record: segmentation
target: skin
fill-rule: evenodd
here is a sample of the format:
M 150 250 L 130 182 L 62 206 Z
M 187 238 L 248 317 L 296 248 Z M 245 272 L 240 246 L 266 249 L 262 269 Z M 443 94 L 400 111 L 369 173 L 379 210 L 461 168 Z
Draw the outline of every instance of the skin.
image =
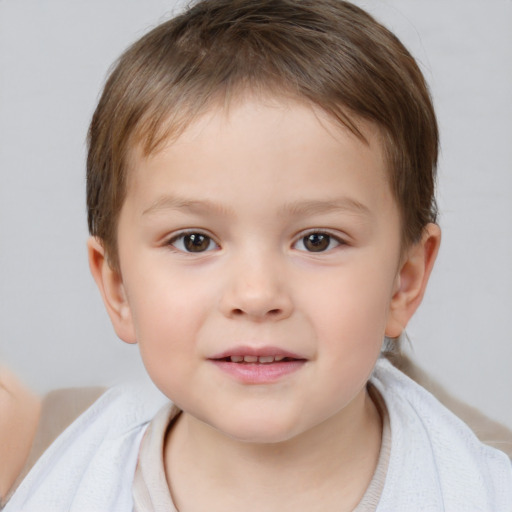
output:
M 391 192 L 378 130 L 369 123 L 360 123 L 366 143 L 308 104 L 286 99 L 263 100 L 249 95 L 225 108 L 214 108 L 156 154 L 145 158 L 135 149 L 131 161 L 126 199 L 120 214 L 118 232 L 120 272 L 109 267 L 100 240 L 89 240 L 90 265 L 117 333 L 127 343 L 138 343 L 146 367 L 155 384 L 184 411 L 165 441 L 165 469 L 173 498 L 180 511 L 211 510 L 252 510 L 352 510 L 363 495 L 377 463 L 381 439 L 381 420 L 365 388 L 377 359 L 384 335 L 398 336 L 421 301 L 441 238 L 437 226 L 428 225 L 419 244 L 402 250 L 399 210 Z M 300 360 L 297 369 L 268 382 L 247 382 L 222 370 L 214 359 L 220 354 L 229 354 L 242 346 L 257 353 L 270 345 L 275 352 L 292 353 Z M 191 232 L 200 242 L 199 251 L 191 252 Z
M 41 405 L 40 399 L 23 384 L 17 377 L 4 367 L 0 367 L 0 461 L 0 502 L 6 497 L 21 471 L 28 457 L 36 431 L 40 415 Z

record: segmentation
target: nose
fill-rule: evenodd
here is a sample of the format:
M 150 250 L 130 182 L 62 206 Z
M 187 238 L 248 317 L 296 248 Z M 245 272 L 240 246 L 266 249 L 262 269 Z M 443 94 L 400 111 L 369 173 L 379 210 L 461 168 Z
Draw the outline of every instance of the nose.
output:
M 228 273 L 229 277 L 226 282 L 220 302 L 220 307 L 223 314 L 229 318 L 244 317 L 255 321 L 280 320 L 289 317 L 293 309 L 293 305 L 282 267 L 278 263 L 275 258 L 264 258 L 257 254 L 253 253 L 230 263 Z

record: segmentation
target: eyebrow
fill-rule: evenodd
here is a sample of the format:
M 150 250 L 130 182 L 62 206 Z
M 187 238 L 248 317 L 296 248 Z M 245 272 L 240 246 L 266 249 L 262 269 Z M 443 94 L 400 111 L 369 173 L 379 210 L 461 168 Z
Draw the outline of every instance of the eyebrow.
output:
M 329 200 L 299 200 L 283 205 L 280 214 L 293 216 L 297 215 L 302 216 L 320 214 L 342 212 L 364 216 L 368 216 L 372 213 L 369 208 L 358 200 L 348 197 L 342 197 Z M 156 200 L 147 208 L 142 213 L 143 216 L 167 210 L 180 210 L 198 214 L 207 214 L 214 213 L 224 215 L 231 215 L 235 213 L 232 209 L 208 199 L 199 200 L 187 198 L 182 198 L 170 195 L 160 197 Z
M 288 213 L 294 215 L 310 215 L 337 212 L 343 212 L 367 216 L 371 214 L 369 207 L 354 198 L 348 197 L 343 197 L 330 200 L 312 200 L 298 201 L 288 204 L 283 207 L 283 213 Z
M 167 195 L 161 197 L 156 200 L 147 208 L 142 212 L 142 216 L 166 210 L 182 210 L 197 214 L 206 213 L 217 213 L 225 215 L 226 214 L 232 213 L 232 210 L 222 205 L 206 199 L 202 200 L 198 200 L 185 198 L 181 198 L 176 196 Z

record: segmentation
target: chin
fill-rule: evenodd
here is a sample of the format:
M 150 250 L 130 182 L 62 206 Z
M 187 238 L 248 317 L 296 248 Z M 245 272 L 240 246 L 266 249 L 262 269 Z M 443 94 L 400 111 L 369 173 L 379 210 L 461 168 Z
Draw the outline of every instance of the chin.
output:
M 276 444 L 286 442 L 300 434 L 297 430 L 297 422 L 279 422 L 274 419 L 270 420 L 262 416 L 252 421 L 247 421 L 226 423 L 222 425 L 215 426 L 216 430 L 226 436 L 236 441 L 251 444 Z

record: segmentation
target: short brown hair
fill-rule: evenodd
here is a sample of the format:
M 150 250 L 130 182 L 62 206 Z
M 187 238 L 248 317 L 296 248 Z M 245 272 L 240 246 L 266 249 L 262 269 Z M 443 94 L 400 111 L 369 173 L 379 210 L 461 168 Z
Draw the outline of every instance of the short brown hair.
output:
M 111 264 L 117 268 L 117 222 L 126 193 L 127 161 L 130 150 L 138 144 L 148 156 L 169 136 L 177 136 L 196 118 L 215 102 L 227 101 L 235 94 L 248 89 L 265 93 L 290 95 L 317 105 L 362 138 L 357 126 L 358 117 L 374 123 L 380 128 L 388 162 L 390 185 L 401 212 L 403 244 L 410 244 L 418 240 L 427 224 L 436 220 L 436 206 L 434 194 L 438 147 L 438 129 L 434 111 L 426 83 L 414 59 L 396 37 L 364 11 L 350 3 L 338 0 L 202 0 L 189 7 L 184 13 L 158 26 L 130 47 L 120 58 L 108 79 L 91 123 L 88 136 L 87 183 L 88 222 L 90 233 L 102 240 Z

